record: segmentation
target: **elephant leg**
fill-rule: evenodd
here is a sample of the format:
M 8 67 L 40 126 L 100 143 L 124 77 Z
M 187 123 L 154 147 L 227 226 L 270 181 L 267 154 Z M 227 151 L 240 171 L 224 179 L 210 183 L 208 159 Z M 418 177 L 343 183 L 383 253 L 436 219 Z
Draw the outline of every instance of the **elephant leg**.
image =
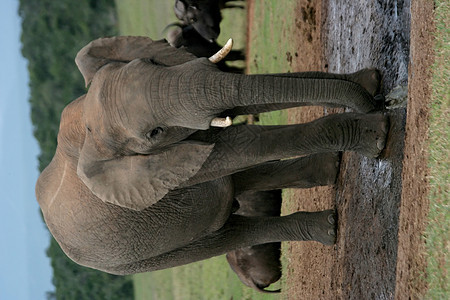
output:
M 183 186 L 187 186 L 240 172 L 266 162 L 311 154 L 349 150 L 356 151 L 368 157 L 377 157 L 384 147 L 386 135 L 388 130 L 388 118 L 381 113 L 371 114 L 346 113 L 330 115 L 305 124 L 278 126 L 254 126 L 250 125 L 234 126 L 222 130 L 215 134 L 201 133 L 191 137 L 196 140 L 215 144 L 214 149 L 197 174 L 190 178 Z
M 248 217 L 232 215 L 222 228 L 187 245 L 174 250 L 154 257 L 146 258 L 130 263 L 108 268 L 108 272 L 121 275 L 159 270 L 182 265 L 214 257 L 239 248 L 260 244 L 285 241 L 316 241 L 328 245 L 335 243 L 336 235 L 336 218 L 333 210 L 327 210 L 318 212 L 297 212 L 288 216 L 278 217 Z
M 309 188 L 315 186 L 334 184 L 338 173 L 340 157 L 339 153 L 335 152 L 330 153 L 322 153 L 294 159 L 268 162 L 232 175 L 235 188 L 235 196 L 239 195 L 247 191 L 266 191 L 285 188 Z

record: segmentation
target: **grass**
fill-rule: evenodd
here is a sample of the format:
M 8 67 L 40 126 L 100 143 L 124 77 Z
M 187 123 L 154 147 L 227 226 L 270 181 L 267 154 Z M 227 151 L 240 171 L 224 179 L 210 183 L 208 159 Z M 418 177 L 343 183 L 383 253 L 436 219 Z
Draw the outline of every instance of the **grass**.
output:
M 450 198 L 449 191 L 450 175 L 449 171 L 450 167 L 450 130 L 449 126 L 450 114 L 450 91 L 449 87 L 450 69 L 449 59 L 450 55 L 449 47 L 450 43 L 449 27 L 450 21 L 450 5 L 448 1 L 437 0 L 436 5 L 436 27 L 435 62 L 433 67 L 431 117 L 430 121 L 429 160 L 430 175 L 429 179 L 430 185 L 430 208 L 428 218 L 428 226 L 426 230 L 426 244 L 428 261 L 427 272 L 428 290 L 425 299 L 447 299 L 450 294 L 450 282 L 448 272 L 450 266 L 449 257 L 450 243 L 449 239 L 450 219 Z
M 173 10 L 173 1 L 141 0 L 117 0 L 115 1 L 118 12 L 119 26 L 120 35 L 137 35 L 148 36 L 154 39 L 161 39 L 166 37 L 165 29 L 167 25 L 179 21 L 175 16 Z M 223 20 L 221 24 L 222 32 L 218 40 L 218 44 L 224 44 L 231 36 L 234 40 L 236 49 L 244 48 L 245 44 L 245 25 L 246 19 L 245 10 L 233 9 L 223 10 Z
M 295 17 L 297 1 L 291 0 L 285 0 L 281 6 L 278 1 L 264 0 L 259 1 L 254 1 L 254 10 L 255 14 L 253 20 L 252 33 L 249 38 L 249 42 L 252 46 L 250 49 L 247 60 L 250 61 L 249 68 L 249 73 L 276 73 L 292 71 L 286 60 L 286 52 L 296 53 L 295 49 L 296 45 L 291 36 L 287 34 L 295 31 L 291 28 L 294 22 L 291 22 Z M 272 21 L 277 19 L 277 23 Z
M 235 278 L 234 273 L 228 271 L 229 268 L 226 261 L 223 256 L 213 258 L 209 260 L 184 266 L 174 268 L 150 273 L 146 273 L 134 275 L 135 291 L 135 299 L 181 299 L 185 300 L 195 299 L 229 299 L 233 297 L 236 299 L 246 299 L 245 292 L 241 286 L 242 284 Z
M 160 39 L 165 37 L 164 29 L 167 25 L 176 21 L 177 20 L 173 12 L 173 5 L 174 1 L 138 0 L 117 0 L 115 1 L 118 12 L 119 30 L 122 35 L 137 35 L 148 36 L 154 39 Z

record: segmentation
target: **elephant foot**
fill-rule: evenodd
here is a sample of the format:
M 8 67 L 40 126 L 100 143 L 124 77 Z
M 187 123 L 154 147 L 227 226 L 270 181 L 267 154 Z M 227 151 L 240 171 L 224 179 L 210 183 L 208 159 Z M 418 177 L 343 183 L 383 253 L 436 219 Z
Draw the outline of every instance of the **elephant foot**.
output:
M 382 77 L 381 76 L 380 71 L 374 68 L 369 68 L 367 69 L 363 69 L 357 72 L 348 75 L 348 79 L 353 82 L 357 83 L 367 90 L 370 94 L 374 97 L 380 93 Z
M 321 183 L 325 185 L 334 184 L 336 180 L 339 170 L 341 158 L 341 152 L 332 152 L 330 153 L 326 153 L 322 154 L 319 161 L 317 161 L 316 170 L 316 175 L 322 175 L 318 180 L 322 181 Z
M 312 212 L 299 212 L 292 214 L 292 216 L 298 218 L 298 228 L 300 240 L 311 241 L 316 241 L 321 243 L 325 245 L 331 245 L 335 244 L 336 240 L 337 232 L 337 216 L 335 210 L 324 210 L 326 211 Z
M 367 157 L 378 157 L 383 149 L 385 148 L 387 136 L 389 129 L 389 120 L 388 116 L 382 113 L 375 113 L 371 114 L 364 115 L 358 120 L 359 126 L 359 136 L 360 138 L 357 144 L 352 150 L 356 151 Z

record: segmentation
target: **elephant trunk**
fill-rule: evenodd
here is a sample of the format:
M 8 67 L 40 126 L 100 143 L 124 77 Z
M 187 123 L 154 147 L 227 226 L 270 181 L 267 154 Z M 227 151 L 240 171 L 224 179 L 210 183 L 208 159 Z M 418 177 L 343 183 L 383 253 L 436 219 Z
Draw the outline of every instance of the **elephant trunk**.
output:
M 322 105 L 334 107 L 348 107 L 361 112 L 367 112 L 374 109 L 374 101 L 372 96 L 363 88 L 359 85 L 346 79 L 345 75 L 339 75 L 323 73 L 294 73 L 290 74 L 256 75 L 225 74 L 225 79 L 221 80 L 220 90 L 222 97 L 215 105 L 219 106 L 225 111 L 229 110 L 229 113 L 234 115 L 256 113 L 299 106 L 314 105 Z
M 166 125 L 183 127 L 204 130 L 209 128 L 213 120 L 220 124 L 229 125 L 226 119 L 215 120 L 216 117 L 231 115 L 250 114 L 306 105 L 322 105 L 336 107 L 348 107 L 360 112 L 368 112 L 375 108 L 373 97 L 363 88 L 358 84 L 347 79 L 346 75 L 340 75 L 324 73 L 298 73 L 263 75 L 246 75 L 211 71 L 211 62 L 204 58 L 189 62 L 180 67 L 171 68 L 167 71 L 152 74 L 147 78 L 154 84 L 146 84 L 147 92 L 147 102 L 157 112 L 164 113 Z M 131 96 L 134 92 L 130 90 L 126 93 Z M 175 82 L 178 88 L 173 89 Z M 196 64 L 189 68 L 190 63 Z M 152 99 L 161 99 L 153 102 Z

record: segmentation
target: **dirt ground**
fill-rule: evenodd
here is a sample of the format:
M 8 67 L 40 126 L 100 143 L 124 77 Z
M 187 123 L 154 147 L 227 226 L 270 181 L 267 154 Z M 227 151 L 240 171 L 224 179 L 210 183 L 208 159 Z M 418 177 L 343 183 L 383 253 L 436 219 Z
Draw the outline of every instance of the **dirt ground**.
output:
M 421 273 L 425 266 L 423 255 L 424 245 L 421 235 L 424 230 L 428 206 L 426 147 L 428 126 L 428 105 L 431 93 L 429 84 L 431 76 L 429 69 L 433 61 L 432 40 L 433 22 L 433 2 L 424 0 L 370 1 L 355 1 L 299 0 L 296 10 L 295 33 L 289 33 L 296 39 L 300 55 L 289 58 L 294 71 L 316 70 L 340 73 L 351 72 L 367 67 L 375 67 L 381 70 L 383 77 L 383 94 L 387 94 L 398 85 L 408 85 L 408 107 L 388 110 L 391 126 L 387 147 L 381 158 L 369 159 L 355 153 L 344 153 L 336 186 L 292 191 L 296 204 L 288 210 L 320 210 L 336 206 L 339 216 L 338 243 L 333 247 L 327 247 L 314 243 L 288 243 L 288 271 L 286 275 L 287 289 L 283 293 L 290 299 L 417 299 L 427 289 Z M 289 110 L 289 122 L 294 123 L 306 122 L 327 114 L 340 111 L 316 107 Z

